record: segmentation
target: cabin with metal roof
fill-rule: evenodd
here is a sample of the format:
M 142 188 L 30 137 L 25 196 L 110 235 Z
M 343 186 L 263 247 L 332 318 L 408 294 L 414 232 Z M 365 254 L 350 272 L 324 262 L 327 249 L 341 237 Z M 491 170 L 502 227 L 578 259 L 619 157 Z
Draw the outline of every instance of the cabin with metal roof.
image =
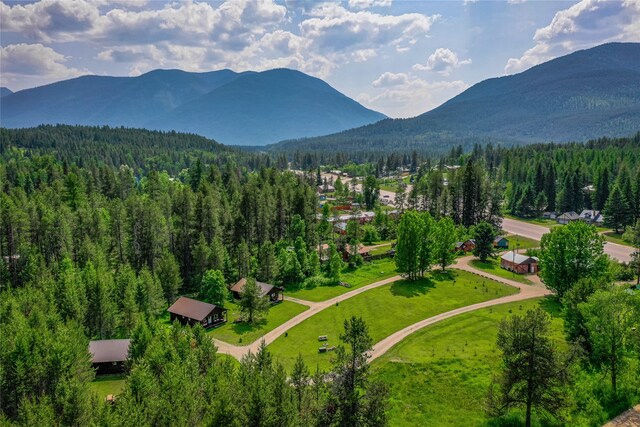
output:
M 93 340 L 89 342 L 89 352 L 92 358 L 92 362 L 97 374 L 110 374 L 123 372 L 125 363 L 128 358 L 128 354 L 130 343 L 130 339 L 110 339 L 106 340 Z
M 268 298 L 273 303 L 280 302 L 284 300 L 284 288 L 277 286 L 257 281 L 255 282 L 260 289 L 260 296 L 264 298 Z M 242 278 L 230 289 L 235 299 L 240 299 L 241 297 L 242 291 L 247 282 L 247 278 Z
M 171 316 L 171 322 L 177 320 L 184 325 L 194 325 L 199 323 L 206 328 L 212 327 L 227 322 L 227 309 L 208 303 L 188 298 L 183 296 L 178 299 L 168 310 Z
M 501 256 L 501 267 L 509 271 L 519 274 L 524 274 L 537 273 L 539 260 L 538 258 L 522 254 L 519 254 L 514 251 L 509 251 Z

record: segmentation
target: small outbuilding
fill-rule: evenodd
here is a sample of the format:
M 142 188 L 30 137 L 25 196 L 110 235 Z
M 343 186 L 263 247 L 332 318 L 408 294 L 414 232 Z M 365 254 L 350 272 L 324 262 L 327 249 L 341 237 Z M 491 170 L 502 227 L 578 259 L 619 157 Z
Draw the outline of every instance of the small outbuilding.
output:
M 493 246 L 500 249 L 508 249 L 509 245 L 509 241 L 506 237 L 502 236 L 498 236 L 494 239 Z
M 91 354 L 93 367 L 95 368 L 97 374 L 109 374 L 122 373 L 125 367 L 125 363 L 128 358 L 128 354 L 130 343 L 130 339 L 111 339 L 107 340 L 93 340 L 89 342 L 89 353 Z
M 469 239 L 463 242 L 457 242 L 455 248 L 456 251 L 459 251 L 470 252 L 474 250 L 476 246 L 476 243 L 474 239 Z
M 178 320 L 181 324 L 192 326 L 199 323 L 206 328 L 212 327 L 227 322 L 227 309 L 208 303 L 188 298 L 183 296 L 178 299 L 168 310 L 171 316 L 171 322 Z
M 284 288 L 277 286 L 257 281 L 255 282 L 260 289 L 260 297 L 267 298 L 273 303 L 279 302 L 284 300 Z M 242 278 L 230 289 L 235 299 L 240 299 L 242 291 L 247 282 L 247 278 Z
M 538 266 L 539 258 L 516 253 L 513 251 L 509 251 L 501 256 L 501 267 L 509 271 L 519 274 L 523 274 L 538 273 Z

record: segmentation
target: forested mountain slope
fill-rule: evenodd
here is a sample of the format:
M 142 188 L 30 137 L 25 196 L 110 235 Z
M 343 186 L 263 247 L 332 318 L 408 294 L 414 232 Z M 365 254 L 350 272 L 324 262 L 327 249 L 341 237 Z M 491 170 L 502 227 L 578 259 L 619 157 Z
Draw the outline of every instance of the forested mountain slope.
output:
M 273 150 L 286 150 L 359 151 L 369 149 L 430 149 L 434 151 L 447 151 L 453 143 L 469 147 L 476 142 L 494 142 L 511 144 L 550 141 L 580 141 L 603 136 L 628 136 L 640 129 L 640 43 L 611 43 L 578 52 L 543 63 L 519 74 L 490 79 L 480 82 L 437 108 L 414 118 L 389 120 L 340 133 L 317 138 L 283 142 L 272 147 Z
M 285 139 L 322 135 L 372 123 L 385 118 L 382 114 L 368 109 L 337 91 L 321 80 L 293 70 L 279 69 L 259 73 L 249 72 L 241 73 L 225 70 L 202 73 L 191 73 L 178 70 L 157 70 L 135 77 L 84 76 L 3 96 L 0 102 L 2 126 L 10 128 L 32 127 L 44 124 L 101 125 L 122 126 L 194 133 L 232 145 L 264 145 Z

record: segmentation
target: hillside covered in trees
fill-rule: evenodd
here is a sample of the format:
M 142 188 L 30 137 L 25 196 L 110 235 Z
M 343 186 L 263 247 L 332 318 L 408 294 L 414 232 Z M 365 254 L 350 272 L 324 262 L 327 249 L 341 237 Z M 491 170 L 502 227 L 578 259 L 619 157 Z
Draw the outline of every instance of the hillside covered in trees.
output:
M 274 145 L 270 149 L 276 152 L 292 151 L 365 153 L 373 151 L 394 150 L 443 153 L 453 144 L 461 144 L 468 151 L 474 143 L 513 145 L 524 143 L 582 141 L 603 136 L 626 136 L 640 130 L 640 43 L 610 43 L 570 54 L 541 64 L 519 74 L 490 79 L 480 82 L 438 107 L 414 118 L 385 120 L 359 128 L 321 137 L 287 141 Z

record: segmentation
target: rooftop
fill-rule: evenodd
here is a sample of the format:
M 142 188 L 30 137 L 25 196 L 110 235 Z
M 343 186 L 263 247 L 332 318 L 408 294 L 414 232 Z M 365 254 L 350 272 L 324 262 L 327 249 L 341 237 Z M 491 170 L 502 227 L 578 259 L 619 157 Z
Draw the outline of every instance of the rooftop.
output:
M 89 351 L 92 356 L 92 362 L 95 363 L 123 362 L 127 360 L 129 347 L 130 343 L 130 339 L 113 339 L 109 340 L 94 340 L 89 342 Z
M 217 307 L 212 304 L 200 301 L 185 297 L 181 297 L 167 310 L 171 313 L 187 317 L 196 320 L 201 321 Z

